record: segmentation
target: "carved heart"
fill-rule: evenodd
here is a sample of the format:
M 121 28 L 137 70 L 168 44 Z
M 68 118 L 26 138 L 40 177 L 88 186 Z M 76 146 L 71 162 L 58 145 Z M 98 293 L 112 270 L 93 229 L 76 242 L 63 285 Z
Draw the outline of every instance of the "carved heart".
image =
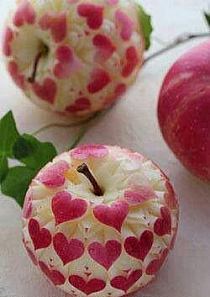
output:
M 97 50 L 96 57 L 96 61 L 97 61 L 101 62 L 106 60 L 110 58 L 115 50 L 116 50 L 116 48 L 113 44 L 111 40 L 106 36 L 101 34 L 97 34 L 93 39 L 93 45 L 96 46 Z
M 124 245 L 126 251 L 129 255 L 133 257 L 142 260 L 143 262 L 145 258 L 149 252 L 152 246 L 153 242 L 153 233 L 150 231 L 147 230 L 143 232 L 139 240 L 135 237 L 130 237 L 126 238 Z
M 129 210 L 127 202 L 123 201 L 117 201 L 110 206 L 104 205 L 100 205 L 96 206 L 93 210 L 94 216 L 102 223 L 106 225 L 110 226 L 114 228 L 118 231 L 120 232 L 121 230 L 122 225 L 127 215 Z
M 66 37 L 67 33 L 67 24 L 66 13 L 62 13 L 48 13 L 43 16 L 40 20 L 39 23 L 40 27 L 44 30 L 50 30 L 53 38 L 56 43 L 60 42 Z
M 126 200 L 129 204 L 130 205 L 137 205 L 145 202 L 156 197 L 155 194 L 155 193 L 152 188 L 146 186 L 142 186 L 137 185 L 133 186 L 129 189 L 130 190 L 125 191 L 124 196 Z
M 88 281 L 86 281 L 81 277 L 77 275 L 73 275 L 69 277 L 69 280 L 70 284 L 79 290 L 88 295 L 92 294 L 93 293 L 98 292 L 104 289 L 106 285 L 106 284 L 103 280 L 97 279 L 92 279 Z
M 48 103 L 52 104 L 54 103 L 57 90 L 57 87 L 55 81 L 50 78 L 46 78 L 43 82 L 42 84 L 36 83 L 33 84 L 32 88 L 36 95 L 43 100 L 48 102 Z
M 51 234 L 49 230 L 45 228 L 40 228 L 40 226 L 38 222 L 34 219 L 31 219 L 28 226 L 29 233 L 34 245 L 35 250 L 48 247 L 51 244 L 52 238 Z
M 43 262 L 40 261 L 39 264 L 40 268 L 45 275 L 50 279 L 55 286 L 64 284 L 65 282 L 65 278 L 59 271 L 55 270 L 50 270 L 47 265 Z
M 22 26 L 25 23 L 30 24 L 34 24 L 35 22 L 36 15 L 34 10 L 33 7 L 29 1 L 22 1 L 19 5 L 15 14 L 13 20 L 14 25 L 18 27 Z
M 110 240 L 106 242 L 105 246 L 97 242 L 94 242 L 89 245 L 88 250 L 91 257 L 97 262 L 108 270 L 117 259 L 120 256 L 122 248 L 121 249 L 121 245 L 118 241 L 112 240 Z
M 160 258 L 158 259 L 152 260 L 147 267 L 146 272 L 146 274 L 151 275 L 153 275 L 157 273 L 163 264 L 167 256 L 169 251 L 167 250 L 169 249 L 165 249 L 162 254 Z
M 115 15 L 116 21 L 116 26 L 120 26 L 121 31 L 120 33 L 121 37 L 123 40 L 128 41 L 129 40 L 131 36 L 133 31 L 134 25 L 133 21 L 122 11 L 121 10 L 117 10 Z
M 135 47 L 131 46 L 126 51 L 125 58 L 126 62 L 122 70 L 122 75 L 125 77 L 127 77 L 132 74 L 132 73 L 139 62 L 139 58 Z
M 84 215 L 87 209 L 87 204 L 85 200 L 77 198 L 76 199 L 72 199 L 72 197 L 70 193 L 64 191 L 58 193 L 53 197 L 52 202 L 52 210 L 55 217 L 56 223 L 56 224 L 60 224 L 67 221 L 73 220 L 79 218 Z
M 7 27 L 4 32 L 3 39 L 3 54 L 6 56 L 10 56 L 12 54 L 11 43 L 13 39 L 14 35 L 12 29 L 8 27 Z
M 97 29 L 102 25 L 103 21 L 103 6 L 96 5 L 86 3 L 88 4 L 80 4 L 78 7 L 78 14 L 81 16 L 86 18 L 88 26 L 92 29 Z
M 25 79 L 24 75 L 22 75 L 19 71 L 19 69 L 17 63 L 13 61 L 11 61 L 10 63 L 9 61 L 8 67 L 8 71 L 10 74 L 13 80 L 17 85 L 18 86 L 22 89 L 26 88 L 25 87 Z
M 155 223 L 154 226 L 154 231 L 157 235 L 162 236 L 166 234 L 171 234 L 171 217 L 169 209 L 166 207 L 162 207 L 160 213 L 161 211 L 161 218 L 158 218 Z
M 80 240 L 76 239 L 71 239 L 69 242 L 63 233 L 58 233 L 54 236 L 53 241 L 54 249 L 63 262 L 64 266 L 65 265 L 70 262 L 79 258 L 83 255 L 84 251 L 84 246 L 82 242 Z
M 110 83 L 111 79 L 109 76 L 109 75 L 105 70 L 98 68 L 96 70 L 95 68 L 91 74 L 91 80 L 87 88 L 88 88 L 89 93 L 91 93 L 93 94 L 98 92 L 108 85 Z
M 65 173 L 69 168 L 68 162 L 61 160 L 57 162 L 44 169 L 40 172 L 36 178 L 38 180 L 47 186 L 53 188 L 62 186 L 65 182 L 65 177 L 64 175 Z
M 81 98 L 76 99 L 76 101 L 71 105 L 66 108 L 66 111 L 74 113 L 75 112 L 77 112 L 86 110 L 90 109 L 91 105 L 90 100 L 88 98 L 84 97 L 79 97 Z
M 123 276 L 118 276 L 112 279 L 111 282 L 112 287 L 122 290 L 125 292 L 127 292 L 131 286 L 133 286 L 142 275 L 142 270 L 136 270 L 132 272 L 127 278 Z

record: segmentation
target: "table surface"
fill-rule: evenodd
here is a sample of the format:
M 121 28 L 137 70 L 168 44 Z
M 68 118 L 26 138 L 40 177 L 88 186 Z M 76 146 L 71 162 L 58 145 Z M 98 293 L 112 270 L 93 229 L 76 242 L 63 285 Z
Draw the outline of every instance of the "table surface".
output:
M 195 40 L 172 50 L 166 54 L 153 60 L 144 66 L 138 76 L 137 81 L 120 102 L 101 118 L 95 122 L 82 141 L 111 144 L 115 144 L 141 152 L 158 163 L 170 178 L 180 199 L 181 213 L 181 221 L 176 245 L 165 266 L 158 275 L 157 280 L 146 289 L 136 294 L 136 297 L 209 297 L 210 286 L 210 186 L 191 176 L 182 166 L 168 149 L 161 136 L 158 126 L 156 114 L 156 108 L 159 89 L 165 73 L 176 59 L 189 48 L 202 41 Z M 31 263 L 26 255 L 21 242 L 21 223 L 20 219 L 21 211 L 14 201 L 1 195 L 0 204 L 0 297 L 61 297 L 68 296 L 52 286 L 45 280 Z M 198 0 L 144 0 L 142 2 L 153 17 L 153 23 L 155 28 L 153 36 L 153 45 L 150 54 L 172 40 L 181 33 L 190 32 L 204 32 L 208 30 L 202 16 L 202 11 L 208 8 L 210 1 Z M 13 84 L 7 74 L 1 59 L 0 64 L 0 83 L 0 117 L 10 109 L 14 112 L 20 131 L 31 133 L 46 124 L 65 121 L 52 114 L 45 112 L 30 103 Z M 40 139 L 52 141 L 57 147 L 59 151 L 65 150 L 78 132 L 78 128 L 54 128 L 40 134 Z M 9 0 L 5 1 L 0 0 L 0 31 L 3 26 L 3 22 L 13 1 Z

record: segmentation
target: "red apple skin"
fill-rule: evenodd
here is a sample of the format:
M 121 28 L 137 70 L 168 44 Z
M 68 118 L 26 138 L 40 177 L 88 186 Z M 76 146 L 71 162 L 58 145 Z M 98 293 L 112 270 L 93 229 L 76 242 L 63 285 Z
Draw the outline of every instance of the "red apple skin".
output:
M 194 48 L 179 58 L 171 68 L 165 78 L 160 92 L 158 106 L 158 118 L 163 137 L 176 156 L 189 171 L 198 177 L 206 181 L 210 181 L 210 40 Z

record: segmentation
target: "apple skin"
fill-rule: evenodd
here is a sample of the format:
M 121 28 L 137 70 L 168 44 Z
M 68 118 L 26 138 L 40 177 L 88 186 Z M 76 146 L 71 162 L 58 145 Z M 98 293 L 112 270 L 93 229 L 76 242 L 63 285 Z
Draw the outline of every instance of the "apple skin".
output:
M 203 180 L 210 181 L 210 42 L 208 41 L 194 48 L 182 56 L 171 68 L 165 78 L 160 92 L 158 106 L 158 114 L 159 124 L 164 138 L 166 142 L 177 157 L 190 172 Z
M 137 7 L 135 2 L 120 0 L 92 0 L 88 1 L 82 0 L 48 0 L 44 1 L 34 0 L 20 0 L 8 21 L 3 40 L 3 51 L 8 71 L 16 85 L 23 91 L 30 100 L 47 110 L 51 110 L 63 115 L 72 116 L 87 116 L 95 112 L 106 108 L 115 103 L 134 81 L 142 62 L 145 45 L 139 19 Z M 38 59 L 35 74 L 35 78 L 31 79 L 35 66 L 36 59 Z
M 26 195 L 22 218 L 23 222 L 23 242 L 30 258 L 52 283 L 72 296 L 78 297 L 83 296 L 105 297 L 107 296 L 120 297 L 129 295 L 149 284 L 154 279 L 167 257 L 169 252 L 174 246 L 177 232 L 179 216 L 179 207 L 177 198 L 168 179 L 160 169 L 151 161 L 139 154 L 119 147 L 93 144 L 78 147 L 57 157 L 43 168 L 33 180 Z M 96 196 L 92 191 L 92 185 L 85 176 L 77 171 L 79 165 L 86 163 L 103 191 L 103 196 Z

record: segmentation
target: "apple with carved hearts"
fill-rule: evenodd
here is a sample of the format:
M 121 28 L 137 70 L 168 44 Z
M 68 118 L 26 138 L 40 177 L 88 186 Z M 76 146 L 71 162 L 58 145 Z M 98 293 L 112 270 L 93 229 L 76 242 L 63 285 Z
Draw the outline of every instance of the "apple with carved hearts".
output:
M 3 47 L 3 53 L 6 58 L 7 68 L 9 73 L 14 81 L 33 102 L 46 109 L 66 115 L 84 116 L 107 107 L 114 103 L 126 90 L 135 79 L 142 62 L 142 58 L 145 47 L 145 40 L 142 27 L 139 20 L 138 7 L 135 1 L 113 0 L 47 0 L 43 1 L 35 0 L 20 0 L 7 25 L 4 36 Z
M 52 283 L 72 296 L 117 297 L 124 296 L 140 289 L 152 281 L 164 262 L 170 250 L 174 246 L 178 225 L 178 201 L 169 180 L 155 164 L 141 155 L 120 147 L 100 145 L 83 145 L 60 155 L 44 167 L 33 180 L 26 195 L 23 211 L 23 241 L 29 256 L 32 260 Z

